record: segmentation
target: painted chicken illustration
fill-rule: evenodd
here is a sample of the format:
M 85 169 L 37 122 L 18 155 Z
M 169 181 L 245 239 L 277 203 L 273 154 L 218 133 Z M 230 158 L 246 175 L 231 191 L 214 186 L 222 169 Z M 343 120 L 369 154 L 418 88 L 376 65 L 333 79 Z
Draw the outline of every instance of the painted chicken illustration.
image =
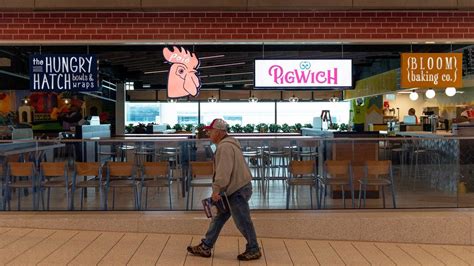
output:
M 201 86 L 201 82 L 198 76 L 197 69 L 200 63 L 195 54 L 190 52 L 182 47 L 181 48 L 173 47 L 172 51 L 167 48 L 162 49 L 164 57 L 171 65 L 168 77 L 168 98 L 177 98 L 190 95 L 197 96 Z

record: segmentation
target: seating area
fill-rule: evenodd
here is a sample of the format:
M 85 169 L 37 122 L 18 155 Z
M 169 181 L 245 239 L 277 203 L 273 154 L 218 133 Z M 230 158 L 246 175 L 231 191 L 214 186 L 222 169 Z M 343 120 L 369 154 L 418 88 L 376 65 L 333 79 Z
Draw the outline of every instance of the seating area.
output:
M 458 195 L 452 190 L 454 181 L 442 176 L 451 169 L 453 173 L 459 170 L 442 158 L 434 157 L 430 160 L 423 158 L 413 158 L 413 147 L 408 140 L 399 146 L 391 145 L 382 153 L 376 140 L 357 143 L 353 141 L 287 141 L 281 142 L 241 140 L 243 154 L 252 173 L 254 189 L 250 205 L 254 209 L 306 209 L 371 208 L 442 207 L 457 206 Z M 201 200 L 210 195 L 213 172 L 212 152 L 207 141 L 202 143 L 194 142 L 176 142 L 160 143 L 136 142 L 99 143 L 97 152 L 101 161 L 83 162 L 62 157 L 66 152 L 46 157 L 52 161 L 25 161 L 26 156 L 8 158 L 2 165 L 2 209 L 8 210 L 202 210 Z M 433 166 L 432 173 L 441 168 L 442 163 L 446 163 L 436 176 L 429 177 L 426 172 L 429 166 Z M 427 201 L 426 197 L 443 199 L 438 201 Z M 420 149 L 433 150 L 420 144 Z M 107 153 L 107 147 L 117 152 Z M 392 199 L 387 205 L 386 198 Z M 397 148 L 404 149 L 398 153 Z

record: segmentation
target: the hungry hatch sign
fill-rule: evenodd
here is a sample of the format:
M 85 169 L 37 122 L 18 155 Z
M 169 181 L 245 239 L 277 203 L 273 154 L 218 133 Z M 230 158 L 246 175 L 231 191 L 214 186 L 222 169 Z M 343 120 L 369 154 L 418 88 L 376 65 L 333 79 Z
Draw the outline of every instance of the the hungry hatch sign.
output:
M 433 88 L 462 87 L 462 53 L 401 53 L 401 88 Z
M 255 88 L 306 88 L 327 87 L 348 88 L 352 86 L 352 60 L 348 59 L 320 60 L 277 60 L 264 59 L 255 61 Z
M 31 55 L 29 64 L 30 70 L 30 89 L 33 91 L 98 91 L 97 60 L 95 55 L 59 55 L 37 54 L 35 55 Z

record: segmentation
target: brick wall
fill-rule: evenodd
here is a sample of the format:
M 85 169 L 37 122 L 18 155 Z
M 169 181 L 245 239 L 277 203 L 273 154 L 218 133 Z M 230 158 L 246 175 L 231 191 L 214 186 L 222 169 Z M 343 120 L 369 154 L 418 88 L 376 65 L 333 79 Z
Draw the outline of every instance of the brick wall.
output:
M 96 41 L 134 41 L 139 40 L 168 41 L 251 40 L 385 40 L 389 39 L 416 40 L 430 40 L 439 41 L 444 39 L 469 40 L 474 39 L 474 11 L 463 12 L 459 11 L 395 11 L 358 11 L 337 12 L 191 12 L 148 13 L 140 12 L 117 12 L 113 13 L 99 12 L 9 12 L 0 13 L 0 41 L 15 43 L 13 42 L 62 41 L 71 42 L 75 40 Z

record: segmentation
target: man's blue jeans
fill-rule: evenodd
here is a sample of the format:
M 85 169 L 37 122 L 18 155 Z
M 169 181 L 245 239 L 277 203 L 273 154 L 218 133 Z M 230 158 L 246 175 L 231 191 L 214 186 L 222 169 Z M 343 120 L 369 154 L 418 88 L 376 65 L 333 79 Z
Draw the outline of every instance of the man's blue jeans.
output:
M 204 239 L 202 239 L 203 244 L 208 247 L 212 248 L 217 240 L 220 232 L 224 225 L 232 214 L 233 219 L 238 229 L 247 241 L 246 247 L 246 251 L 255 251 L 259 249 L 259 247 L 254 227 L 250 215 L 250 211 L 248 202 L 252 194 L 252 185 L 249 183 L 232 194 L 228 196 L 229 204 L 231 211 L 223 213 L 219 212 L 212 220 Z

